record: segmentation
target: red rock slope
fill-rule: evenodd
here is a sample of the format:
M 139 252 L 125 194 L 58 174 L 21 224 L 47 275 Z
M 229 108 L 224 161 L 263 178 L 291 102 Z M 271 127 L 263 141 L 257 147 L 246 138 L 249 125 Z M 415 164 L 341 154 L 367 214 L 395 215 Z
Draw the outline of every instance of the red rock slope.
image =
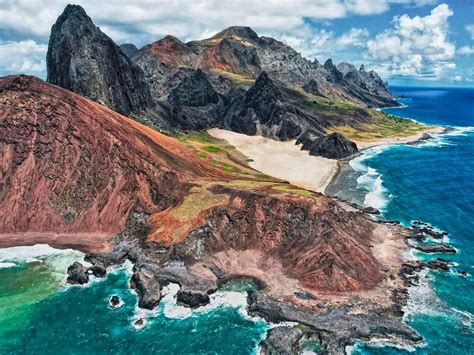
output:
M 8 76 L 0 80 L 0 233 L 37 232 L 72 233 L 85 233 L 90 232 L 112 234 L 120 232 L 124 228 L 128 214 L 132 208 L 150 213 L 160 211 L 178 203 L 190 187 L 189 180 L 221 176 L 193 153 L 186 150 L 175 140 L 160 134 L 102 106 L 73 93 L 29 76 Z

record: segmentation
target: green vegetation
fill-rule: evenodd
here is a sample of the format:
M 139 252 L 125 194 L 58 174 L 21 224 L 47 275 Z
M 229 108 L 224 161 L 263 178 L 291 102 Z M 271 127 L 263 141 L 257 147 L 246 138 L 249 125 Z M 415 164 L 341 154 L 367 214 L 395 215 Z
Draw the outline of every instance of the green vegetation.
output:
M 255 174 L 256 177 L 262 179 L 273 179 L 273 177 L 266 174 L 260 173 Z
M 206 153 L 202 152 L 198 152 L 196 153 L 197 155 L 198 156 L 202 158 L 206 158 L 208 157 Z
M 212 206 L 222 201 L 226 198 L 226 195 L 214 194 L 204 188 L 195 188 L 193 192 L 186 197 L 182 204 L 180 205 L 171 212 L 172 215 L 184 223 L 189 221 L 196 216 L 203 210 Z
M 208 146 L 206 146 L 202 148 L 208 152 L 212 153 L 216 153 L 223 152 L 223 150 L 216 146 L 212 145 Z
M 277 186 L 272 186 L 272 189 L 288 193 L 296 194 L 305 197 L 312 197 L 313 193 L 310 191 L 292 186 L 290 185 L 275 185 Z

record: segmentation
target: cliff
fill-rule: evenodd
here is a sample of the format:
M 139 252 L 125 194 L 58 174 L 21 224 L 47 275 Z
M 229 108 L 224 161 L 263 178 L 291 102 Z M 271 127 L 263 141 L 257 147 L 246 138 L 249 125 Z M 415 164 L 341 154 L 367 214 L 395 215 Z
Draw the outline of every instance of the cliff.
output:
M 142 112 L 152 106 L 152 98 L 142 70 L 128 58 L 114 42 L 97 27 L 93 23 L 82 7 L 75 5 L 68 5 L 52 27 L 48 48 L 47 59 L 48 82 L 55 84 L 82 95 L 103 104 L 124 115 Z

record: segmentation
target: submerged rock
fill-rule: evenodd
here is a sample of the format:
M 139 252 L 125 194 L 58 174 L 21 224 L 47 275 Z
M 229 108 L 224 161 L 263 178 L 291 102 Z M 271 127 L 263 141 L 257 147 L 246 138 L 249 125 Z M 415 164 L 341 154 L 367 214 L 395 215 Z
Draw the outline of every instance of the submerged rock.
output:
M 144 328 L 146 325 L 146 320 L 142 318 L 141 318 L 134 321 L 133 326 L 136 330 L 140 330 Z
M 118 296 L 114 295 L 109 299 L 109 302 L 110 306 L 114 308 L 118 308 L 122 306 L 123 304 L 123 302 Z
M 89 282 L 89 276 L 87 270 L 87 268 L 79 262 L 76 261 L 71 265 L 68 267 L 67 272 L 68 276 L 66 281 L 70 284 L 85 284 Z
M 316 139 L 311 146 L 310 151 L 310 155 L 321 156 L 330 159 L 342 159 L 347 158 L 357 153 L 358 151 L 357 145 L 353 142 L 349 140 L 339 133 L 336 132 L 320 138 Z
M 131 279 L 130 283 L 131 287 L 137 291 L 139 298 L 138 306 L 142 308 L 148 309 L 152 310 L 158 305 L 161 299 L 161 288 L 158 276 L 147 270 L 143 268 L 135 270 Z

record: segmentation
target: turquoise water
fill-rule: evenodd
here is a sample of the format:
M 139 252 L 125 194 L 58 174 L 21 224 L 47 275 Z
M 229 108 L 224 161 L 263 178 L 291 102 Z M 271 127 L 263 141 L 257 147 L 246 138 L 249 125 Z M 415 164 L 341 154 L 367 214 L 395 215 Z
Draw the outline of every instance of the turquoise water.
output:
M 165 290 L 168 294 L 155 312 L 140 310 L 136 307 L 137 298 L 128 285 L 130 273 L 126 268 L 118 269 L 110 274 L 105 280 L 95 281 L 88 287 L 64 287 L 64 275 L 58 278 L 51 260 L 65 258 L 64 253 L 60 252 L 53 256 L 48 255 L 27 263 L 17 261 L 17 266 L 0 268 L 0 299 L 3 303 L 0 307 L 0 353 L 17 354 L 82 354 L 87 353 L 142 354 L 250 354 L 255 352 L 269 325 L 259 319 L 251 318 L 245 313 L 246 295 L 235 287 L 229 287 L 230 291 L 218 292 L 212 296 L 211 304 L 197 311 L 177 306 L 173 295 L 178 287 L 173 285 Z M 121 308 L 113 309 L 109 307 L 108 300 L 113 295 L 117 295 L 125 302 Z M 137 318 L 145 318 L 148 322 L 142 330 L 136 330 L 132 325 Z M 244 290 L 249 285 L 243 285 Z
M 426 143 L 416 146 L 394 146 L 387 149 L 378 148 L 370 150 L 350 164 L 360 173 L 355 189 L 365 192 L 364 203 L 382 209 L 384 219 L 398 220 L 407 225 L 411 224 L 412 220 L 421 220 L 449 233 L 449 243 L 459 250 L 459 254 L 453 256 L 441 255 L 457 263 L 452 273 L 429 273 L 426 283 L 433 288 L 423 287 L 414 291 L 414 296 L 409 306 L 408 322 L 423 335 L 427 343 L 426 347 L 416 349 L 415 354 L 474 354 L 474 331 L 472 323 L 474 308 L 474 201 L 474 89 L 433 89 L 393 88 L 397 94 L 407 96 L 401 101 L 409 107 L 394 109 L 387 109 L 390 113 L 432 124 L 452 125 L 453 131 L 447 134 L 436 136 Z M 354 354 L 399 354 L 407 351 L 387 347 L 379 348 L 359 346 Z M 467 278 L 455 273 L 462 270 L 471 274 Z M 422 258 L 429 258 L 425 255 L 417 254 Z

